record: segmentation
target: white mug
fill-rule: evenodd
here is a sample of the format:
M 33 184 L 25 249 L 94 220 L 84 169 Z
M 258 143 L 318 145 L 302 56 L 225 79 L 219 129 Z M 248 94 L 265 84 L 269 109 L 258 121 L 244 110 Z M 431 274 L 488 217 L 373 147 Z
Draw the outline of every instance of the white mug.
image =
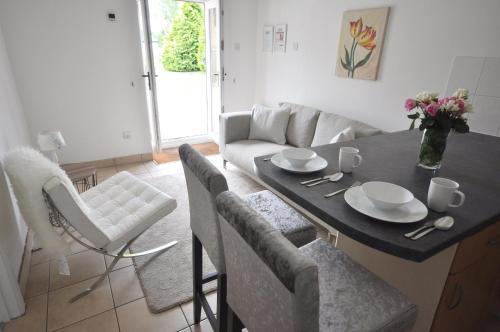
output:
M 458 190 L 459 184 L 452 180 L 440 177 L 436 177 L 431 179 L 429 188 L 427 201 L 429 208 L 437 212 L 444 212 L 450 207 L 458 207 L 464 204 L 465 198 L 465 194 Z M 458 197 L 459 199 L 458 203 L 454 204 L 455 197 Z
M 344 173 L 351 173 L 353 169 L 361 165 L 362 161 L 362 158 L 360 154 L 358 149 L 351 147 L 341 147 L 339 155 L 339 166 L 340 170 Z

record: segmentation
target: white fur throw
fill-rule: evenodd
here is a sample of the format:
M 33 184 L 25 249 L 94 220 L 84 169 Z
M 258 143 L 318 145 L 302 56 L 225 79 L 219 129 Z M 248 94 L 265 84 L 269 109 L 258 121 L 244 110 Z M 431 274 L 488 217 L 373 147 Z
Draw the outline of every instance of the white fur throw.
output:
M 48 210 L 45 204 L 42 192 L 42 188 L 47 181 L 54 177 L 58 177 L 69 184 L 70 189 L 73 187 L 71 181 L 63 170 L 55 163 L 50 160 L 34 149 L 27 147 L 20 147 L 12 149 L 8 152 L 3 161 L 5 170 L 11 183 L 22 215 L 25 221 L 35 234 L 41 245 L 51 256 L 60 258 L 71 253 L 69 245 L 56 231 L 49 221 Z

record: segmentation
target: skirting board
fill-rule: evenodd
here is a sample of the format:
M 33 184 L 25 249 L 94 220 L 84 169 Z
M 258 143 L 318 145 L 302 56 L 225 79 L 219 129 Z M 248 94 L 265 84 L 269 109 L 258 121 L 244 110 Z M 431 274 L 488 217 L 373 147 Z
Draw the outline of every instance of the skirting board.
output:
M 98 160 L 86 162 L 65 164 L 64 166 L 74 167 L 78 167 L 93 166 L 99 168 L 109 167 L 133 163 L 152 161 L 153 159 L 153 153 L 146 153 L 144 154 L 140 154 L 132 155 L 121 157 Z

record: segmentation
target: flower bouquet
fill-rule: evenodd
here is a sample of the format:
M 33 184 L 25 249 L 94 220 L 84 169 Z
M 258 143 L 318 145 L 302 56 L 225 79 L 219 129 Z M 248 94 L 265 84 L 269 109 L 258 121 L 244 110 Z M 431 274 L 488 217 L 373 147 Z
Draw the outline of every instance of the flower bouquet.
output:
M 419 129 L 424 132 L 422 140 L 418 166 L 428 169 L 439 169 L 446 146 L 448 134 L 452 130 L 459 133 L 466 133 L 470 131 L 467 122 L 466 114 L 472 112 L 472 106 L 468 101 L 468 91 L 464 89 L 459 89 L 450 97 L 438 98 L 438 94 L 431 92 L 422 92 L 418 94 L 415 99 L 407 99 L 405 102 L 405 107 L 408 112 L 413 112 L 407 116 L 412 120 L 410 127 L 410 131 L 415 128 L 417 120 L 421 120 L 420 122 Z

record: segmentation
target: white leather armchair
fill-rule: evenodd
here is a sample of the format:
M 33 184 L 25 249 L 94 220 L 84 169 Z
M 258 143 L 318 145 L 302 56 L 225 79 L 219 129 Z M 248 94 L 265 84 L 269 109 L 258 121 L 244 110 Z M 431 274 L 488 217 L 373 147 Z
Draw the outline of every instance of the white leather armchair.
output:
M 115 258 L 107 268 L 104 274 L 93 283 L 88 289 L 72 298 L 69 302 L 73 302 L 90 293 L 112 270 L 119 259 L 140 256 L 164 251 L 175 245 L 177 241 L 171 242 L 157 248 L 142 252 L 130 254 L 126 254 L 128 247 L 146 230 L 176 208 L 176 200 L 147 183 L 127 172 L 120 172 L 96 186 L 79 195 L 73 187 L 58 177 L 53 177 L 44 185 L 43 190 L 46 201 L 50 211 L 49 215 L 53 226 L 62 227 L 75 241 L 92 250 Z M 92 246 L 80 240 L 69 229 L 73 228 L 90 242 Z M 118 253 L 114 253 L 117 249 Z

